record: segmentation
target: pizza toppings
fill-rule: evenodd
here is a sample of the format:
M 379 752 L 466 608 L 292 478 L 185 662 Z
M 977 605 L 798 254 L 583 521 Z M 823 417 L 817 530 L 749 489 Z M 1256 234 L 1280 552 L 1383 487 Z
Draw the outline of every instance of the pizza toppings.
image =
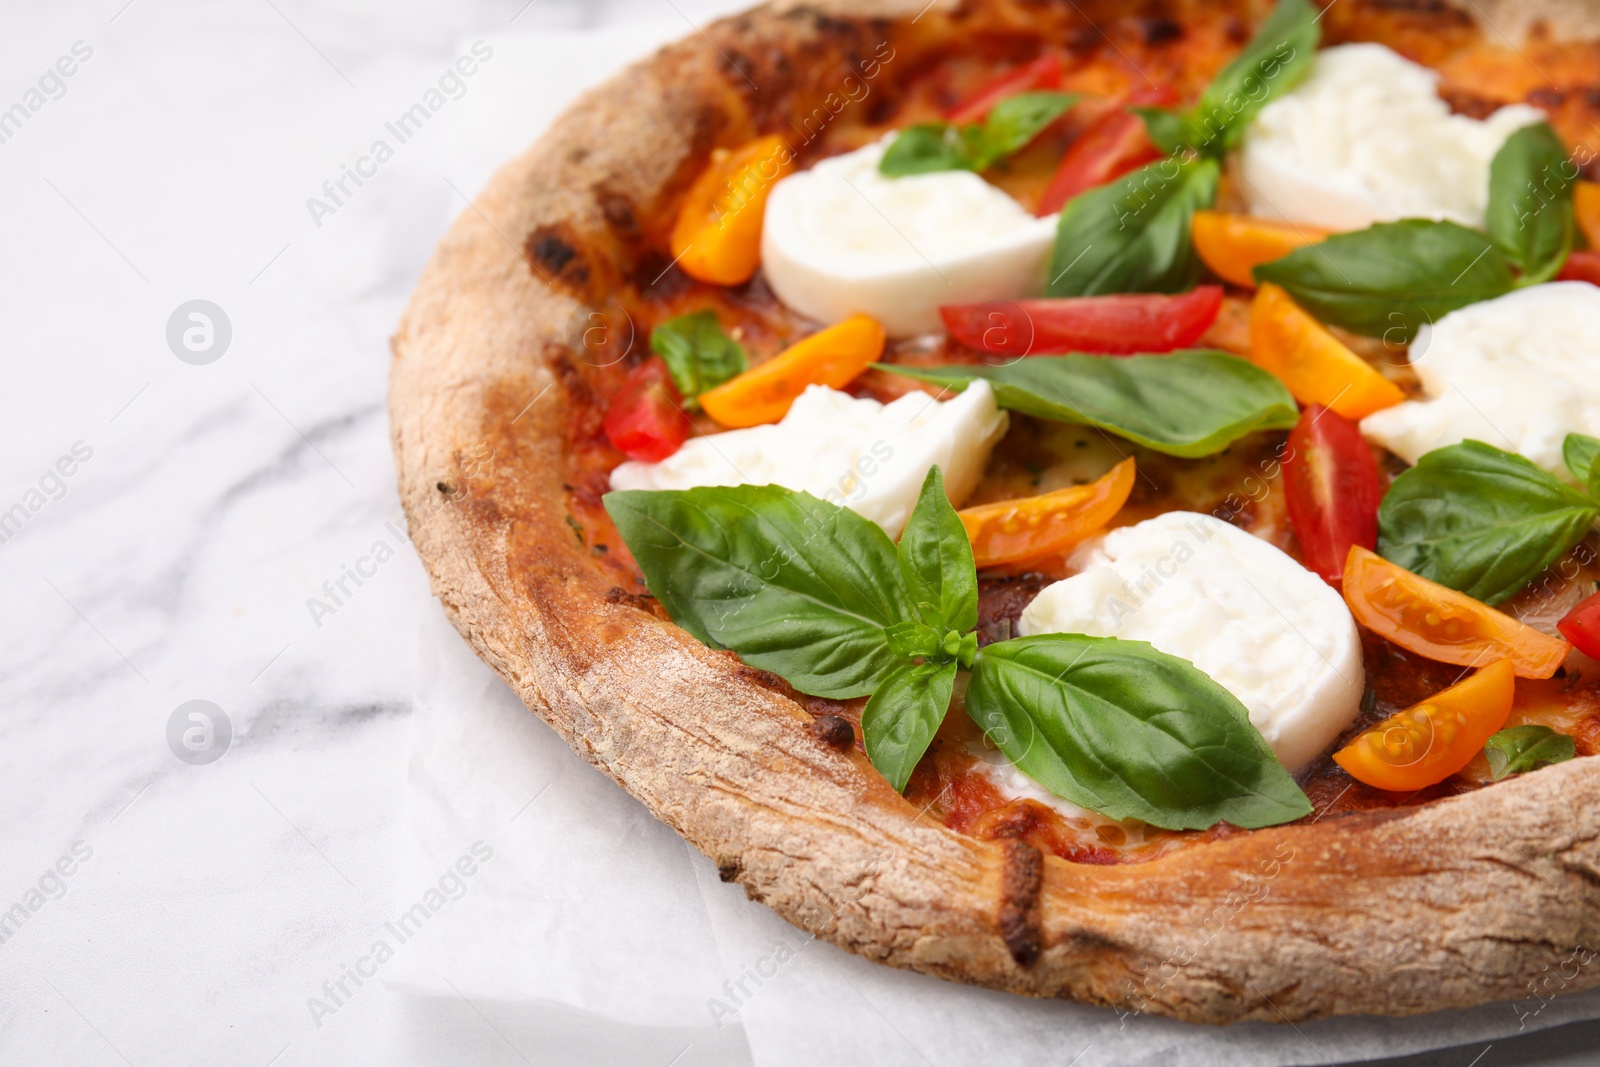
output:
M 603 425 L 607 437 L 615 448 L 633 461 L 656 463 L 676 453 L 688 438 L 692 425 L 682 410 L 683 399 L 671 379 L 665 363 L 660 359 L 649 359 L 630 372 L 622 388 L 611 401 Z
M 1571 647 L 1565 641 L 1550 637 L 1475 599 L 1414 574 L 1358 546 L 1352 546 L 1344 568 L 1343 593 L 1352 614 L 1360 624 L 1403 648 L 1441 662 L 1472 666 L 1498 659 L 1509 662 L 1519 678 L 1549 678 L 1563 664 Z
M 1216 319 L 1224 295 L 1221 286 L 1205 285 L 1181 295 L 1131 294 L 942 306 L 938 311 L 950 336 L 970 348 L 988 355 L 1021 356 L 1035 354 L 1082 352 L 1120 354 L 1167 352 L 1195 344 Z
M 1208 269 L 1229 283 L 1245 288 L 1255 288 L 1254 268 L 1281 258 L 1297 248 L 1324 240 L 1330 232 L 1304 223 L 1264 219 L 1205 210 L 1195 212 L 1191 224 L 1191 235 L 1194 248 Z
M 1295 89 L 1263 108 L 1245 135 L 1239 157 L 1243 190 L 1254 214 L 1313 224 L 1331 230 L 1359 230 L 1375 223 L 1410 218 L 1449 220 L 1469 227 L 1483 226 L 1491 159 L 1515 129 L 1543 121 L 1542 112 L 1524 105 L 1502 108 L 1484 121 L 1453 113 L 1437 92 L 1438 75 L 1379 44 L 1347 44 L 1318 51 L 1308 77 Z
M 775 357 L 709 391 L 700 400 L 708 414 L 726 427 L 747 427 L 782 420 L 794 402 L 810 386 L 819 385 L 837 389 L 850 383 L 881 355 L 886 338 L 881 325 L 865 315 L 855 315 L 799 341 Z
M 1349 349 L 1302 309 L 1278 285 L 1262 284 L 1251 305 L 1249 331 L 1249 354 L 1252 361 L 1275 374 L 1301 403 L 1327 406 L 1344 417 L 1357 420 L 1405 400 L 1402 391 Z
M 1388 718 L 1364 732 L 1334 755 L 1334 760 L 1360 782 L 1385 790 L 1399 792 L 1415 791 L 1437 783 L 1462 770 L 1505 723 L 1513 706 L 1515 675 L 1508 660 L 1497 660 L 1460 682 Z
M 813 319 L 831 323 L 861 312 L 879 321 L 892 337 L 938 331 L 940 304 L 1021 298 L 1034 290 L 1050 247 L 1055 220 L 1037 219 L 1009 195 L 969 170 L 946 170 L 891 179 L 878 170 L 886 145 L 880 143 L 827 159 L 776 184 L 768 199 L 762 242 L 762 264 L 767 281 L 784 304 Z
M 1116 465 L 1109 473 L 1087 485 L 1070 487 L 1042 495 L 967 508 L 959 513 L 972 547 L 978 568 L 1022 562 L 1065 552 L 1105 526 L 1124 506 L 1134 485 L 1135 461 L 1131 458 Z
M 763 218 L 768 194 L 774 183 L 793 170 L 794 154 L 782 137 L 770 134 L 733 150 L 718 150 L 686 195 L 671 235 L 671 251 L 679 268 L 696 279 L 722 285 L 739 285 L 749 280 L 759 266 Z
M 1283 480 L 1289 516 L 1306 566 L 1336 589 L 1341 586 L 1344 564 L 1352 545 L 1372 550 L 1377 542 L 1379 504 L 1383 494 L 1374 457 L 1355 424 L 1333 411 L 1314 404 L 1307 408 L 1289 438 L 1283 465 Z
M 1172 94 L 1070 93 L 1056 52 L 1003 72 L 933 118 L 793 173 L 794 156 L 775 135 L 715 155 L 682 204 L 669 246 L 686 276 L 739 291 L 714 307 L 766 317 L 758 270 L 783 307 L 747 337 L 807 335 L 756 366 L 709 309 L 662 321 L 605 418 L 606 435 L 630 460 L 614 469 L 605 505 L 653 595 L 687 631 L 818 698 L 864 700 L 859 725 L 869 760 L 896 789 L 946 775 L 950 759 L 990 783 L 969 789 L 1125 842 L 1170 830 L 1276 825 L 1312 810 L 1291 775 L 1348 775 L 1384 791 L 1415 792 L 1455 775 L 1476 784 L 1572 757 L 1572 738 L 1526 721 L 1503 731 L 1520 679 L 1589 669 L 1571 647 L 1600 659 L 1600 598 L 1590 597 L 1559 621 L 1563 642 L 1490 605 L 1553 623 L 1582 593 L 1600 512 L 1600 369 L 1590 352 L 1600 322 L 1600 196 L 1533 108 L 1509 106 L 1482 121 L 1449 112 L 1432 73 L 1375 44 L 1317 50 L 1319 8 L 1285 0 L 1187 108 Z M 1362 731 L 1327 762 L 1328 746 L 1357 723 L 1368 691 L 1360 627 L 1414 654 L 1478 673 Z M 1036 595 L 1017 621 L 976 629 L 979 585 L 1024 572 Z M 1211 472 L 1271 453 L 1211 517 L 1186 510 Z M 1074 454 L 1034 420 L 1085 427 Z M 1374 446 L 1412 465 L 1385 488 Z M 1339 331 L 1380 339 L 1395 369 L 1379 371 L 1371 344 Z M 727 430 L 692 437 L 696 406 Z M 1018 439 L 989 463 L 1011 411 Z M 818 728 L 847 749 L 849 719 Z M 982 479 L 982 504 L 956 512 Z
M 1073 633 L 1146 641 L 1164 652 L 1188 660 L 1236 697 L 1285 767 L 1297 770 L 1318 755 L 1358 714 L 1363 684 L 1360 641 L 1350 613 L 1335 591 L 1271 544 L 1208 515 L 1172 511 L 1083 544 L 1067 562 L 1074 575 L 1045 589 L 1023 613 L 1019 627 L 1022 634 Z
M 1427 452 L 1472 438 L 1520 453 L 1547 471 L 1562 471 L 1562 447 L 1565 435 L 1600 429 L 1600 379 L 1595 356 L 1595 339 L 1600 336 L 1600 287 L 1580 282 L 1559 282 L 1535 286 L 1451 312 L 1432 325 L 1424 325 L 1412 347 L 1414 368 L 1422 386 L 1422 395 L 1363 419 L 1362 430 L 1368 437 L 1413 464 Z
M 863 515 L 894 536 L 905 526 L 927 471 L 936 465 L 946 472 L 945 485 L 953 502 L 962 503 L 979 481 L 990 451 L 1005 431 L 1008 417 L 998 409 L 989 387 L 974 388 L 943 402 L 916 391 L 887 404 L 816 385 L 807 388 L 778 423 L 693 438 L 669 458 L 656 463 L 624 462 L 611 473 L 611 488 L 629 490 L 677 490 L 700 486 L 776 485 L 810 494 Z

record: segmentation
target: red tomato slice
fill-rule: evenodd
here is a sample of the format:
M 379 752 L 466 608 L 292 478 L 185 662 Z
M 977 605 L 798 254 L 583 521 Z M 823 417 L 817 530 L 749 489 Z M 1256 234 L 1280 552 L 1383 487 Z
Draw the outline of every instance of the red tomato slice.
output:
M 1576 648 L 1591 658 L 1600 660 L 1600 592 L 1581 602 L 1557 624 L 1558 631 Z
M 1571 251 L 1557 276 L 1557 280 L 1566 281 L 1582 281 L 1600 285 L 1600 252 L 1580 250 Z
M 986 84 L 972 95 L 946 112 L 946 120 L 953 124 L 964 124 L 982 121 L 995 105 L 1008 98 L 1024 92 L 1059 89 L 1062 76 L 1062 63 L 1059 54 L 1049 53 L 1029 63 L 1013 69 Z
M 604 420 L 604 430 L 611 443 L 628 458 L 645 462 L 658 462 L 675 453 L 689 436 L 691 424 L 681 410 L 682 398 L 667 372 L 664 362 L 658 358 L 652 358 L 631 371 L 622 388 L 612 400 Z
M 1182 295 L 1134 294 L 992 302 L 940 307 L 940 314 L 950 334 L 967 347 L 992 355 L 1018 356 L 1076 351 L 1109 354 L 1170 351 L 1193 344 L 1216 319 L 1224 293 L 1220 286 L 1202 286 Z
M 1370 550 L 1375 549 L 1378 526 L 1377 514 L 1382 495 L 1376 462 L 1356 423 L 1320 405 L 1307 406 L 1288 440 L 1288 452 L 1283 463 L 1287 509 L 1306 566 L 1334 587 L 1341 588 L 1344 565 L 1352 544 Z
M 1087 128 L 1068 148 L 1036 207 L 1036 215 L 1041 217 L 1059 211 L 1070 199 L 1091 188 L 1104 184 L 1162 156 L 1161 152 L 1149 138 L 1142 118 L 1130 112 L 1119 110 L 1106 115 Z

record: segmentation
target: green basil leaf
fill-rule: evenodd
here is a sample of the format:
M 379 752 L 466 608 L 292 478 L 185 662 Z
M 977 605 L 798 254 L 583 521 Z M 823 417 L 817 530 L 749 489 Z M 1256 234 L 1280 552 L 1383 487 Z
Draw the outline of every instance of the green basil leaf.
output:
M 1319 42 L 1321 11 L 1307 0 L 1281 0 L 1238 55 L 1212 79 L 1188 118 L 1193 148 L 1216 157 L 1237 146 L 1250 122 L 1266 103 L 1297 85 L 1309 71 Z
M 977 151 L 973 169 L 981 171 L 1014 154 L 1028 145 L 1048 126 L 1073 106 L 1078 101 L 1078 94 L 1060 92 L 1042 91 L 1022 93 L 1003 100 L 992 109 L 982 126 L 977 141 Z
M 1492 159 L 1485 228 L 1522 270 L 1521 285 L 1546 282 L 1558 272 L 1574 240 L 1572 189 L 1578 173 L 1554 130 L 1545 122 L 1515 130 Z
M 744 348 L 724 332 L 714 311 L 706 310 L 680 316 L 659 325 L 652 330 L 649 341 L 652 351 L 662 357 L 674 382 L 682 396 L 689 400 L 747 370 L 748 360 Z
M 1179 155 L 1188 145 L 1189 137 L 1188 126 L 1183 116 L 1171 111 L 1154 107 L 1137 107 L 1129 109 L 1143 120 L 1148 136 L 1160 151 L 1168 155 Z
M 1574 739 L 1568 735 L 1559 733 L 1544 725 L 1528 724 L 1501 730 L 1490 737 L 1484 746 L 1493 781 L 1575 758 L 1576 751 Z
M 951 629 L 962 635 L 977 626 L 978 590 L 973 551 L 965 527 L 947 497 L 939 466 L 930 469 L 896 551 L 920 620 L 938 629 L 940 642 Z
M 1220 170 L 1215 160 L 1197 158 L 1184 161 L 1169 157 L 1140 168 L 1118 180 L 1084 192 L 1067 203 L 1060 215 L 1046 292 L 1051 297 L 1083 296 L 1125 292 L 1178 292 L 1192 287 L 1199 276 L 1200 264 L 1191 246 L 1190 233 L 1193 213 L 1214 203 Z
M 1235 696 L 1188 662 L 1161 652 L 1144 642 L 1053 633 L 992 644 L 979 651 L 965 699 L 968 713 L 1017 767 L 1052 792 L 1076 804 L 1114 818 L 1136 818 L 1165 829 L 1203 829 L 1223 820 L 1246 829 L 1281 824 L 1311 813 L 1310 802 L 1279 763 Z
M 1506 294 L 1514 287 L 1510 258 L 1484 234 L 1450 222 L 1409 219 L 1332 236 L 1316 244 L 1305 246 L 1253 270 L 1257 281 L 1280 284 L 1303 307 L 1324 322 L 1398 344 L 1410 343 L 1420 325 L 1435 321 L 1450 310 Z
M 863 738 L 869 760 L 899 792 L 904 790 L 910 776 L 944 719 L 950 704 L 957 667 L 954 662 L 941 663 L 926 662 L 900 667 L 884 681 L 865 706 L 861 719 Z
M 1595 457 L 1600 453 L 1600 439 L 1586 435 L 1573 433 L 1567 435 L 1563 443 L 1563 458 L 1566 465 L 1573 475 L 1581 482 L 1592 483 Z M 1595 493 L 1591 486 L 1591 494 Z
M 1190 459 L 1215 453 L 1247 434 L 1262 430 L 1291 428 L 1299 419 L 1294 398 L 1275 376 L 1242 358 L 1215 350 L 1182 350 L 1168 354 L 1113 357 L 1074 354 L 1061 357 L 1032 356 L 1004 366 L 967 364 L 926 367 L 874 364 L 878 369 L 963 390 L 975 378 L 988 380 L 1001 407 L 1053 421 L 1093 426 L 1159 452 Z
M 750 665 L 776 673 L 806 694 L 838 699 L 869 695 L 904 661 L 891 650 L 885 630 L 911 617 L 912 610 L 894 545 L 876 523 L 813 496 L 775 486 L 737 486 L 668 491 L 613 491 L 602 500 L 644 576 L 647 585 L 676 623 L 710 646 L 731 649 Z
M 1516 594 L 1581 540 L 1600 511 L 1594 502 L 1523 457 L 1471 440 L 1426 453 L 1414 467 L 1397 477 L 1380 505 L 1378 551 L 1387 559 L 1422 576 L 1492 605 Z
M 886 628 L 886 638 L 891 649 L 897 655 L 907 659 L 935 658 L 943 646 L 944 632 L 924 622 L 913 620 L 906 620 Z
M 879 170 L 882 174 L 894 177 L 950 170 L 976 170 L 976 143 L 982 127 L 975 125 L 964 128 L 942 123 L 913 125 L 900 131 L 880 159 Z

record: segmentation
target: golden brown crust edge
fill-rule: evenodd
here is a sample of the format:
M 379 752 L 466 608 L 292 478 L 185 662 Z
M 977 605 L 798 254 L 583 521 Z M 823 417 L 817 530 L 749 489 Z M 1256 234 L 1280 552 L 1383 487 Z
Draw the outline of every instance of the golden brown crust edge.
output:
M 579 386 L 564 363 L 566 323 L 578 304 L 540 282 L 522 248 L 542 225 L 605 234 L 607 198 L 649 209 L 708 146 L 752 132 L 750 104 L 711 41 L 692 37 L 635 66 L 581 99 L 522 157 L 507 165 L 448 233 L 422 276 L 394 342 L 390 412 L 401 494 L 413 540 L 449 617 L 482 657 L 584 758 L 602 769 L 717 863 L 723 875 L 796 925 L 870 960 L 1031 996 L 1059 996 L 1197 1021 L 1294 1020 L 1340 1013 L 1405 1014 L 1583 988 L 1600 983 L 1600 967 L 1568 977 L 1562 962 L 1600 937 L 1600 769 L 1582 759 L 1429 806 L 1238 835 L 1143 865 L 1099 867 L 1070 864 L 1018 844 L 977 842 L 921 817 L 858 758 L 819 743 L 801 706 L 756 682 L 751 672 L 640 609 L 615 601 L 568 525 L 562 474 L 566 388 Z M 859 50 L 874 31 L 860 18 L 825 19 L 768 7 L 708 29 L 724 52 L 739 47 L 762 62 Z M 879 0 L 872 14 L 915 16 L 923 0 Z M 862 0 L 815 5 L 861 15 Z

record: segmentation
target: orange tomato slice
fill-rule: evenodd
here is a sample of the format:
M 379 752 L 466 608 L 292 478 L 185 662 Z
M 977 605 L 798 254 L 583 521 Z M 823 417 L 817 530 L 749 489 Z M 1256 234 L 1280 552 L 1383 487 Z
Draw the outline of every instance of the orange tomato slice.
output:
M 759 263 L 762 226 L 766 200 L 772 186 L 794 168 L 795 154 L 781 137 L 771 134 L 732 150 L 717 149 L 710 163 L 689 189 L 680 208 L 668 243 L 679 267 L 694 279 L 721 285 L 739 285 L 753 277 Z
M 1254 288 L 1256 283 L 1252 273 L 1254 267 L 1278 259 L 1300 247 L 1321 241 L 1329 235 L 1329 231 L 1306 225 L 1210 211 L 1196 211 L 1192 217 L 1191 236 L 1196 253 L 1213 272 L 1230 283 L 1247 288 Z
M 1249 359 L 1278 377 L 1301 404 L 1321 404 L 1354 421 L 1405 400 L 1404 393 L 1354 353 L 1304 310 L 1279 286 L 1268 284 L 1261 286 L 1250 308 Z
M 1433 785 L 1463 770 L 1494 733 L 1504 726 L 1512 709 L 1516 676 L 1510 660 L 1498 660 L 1428 699 L 1391 716 L 1358 736 L 1332 758 L 1353 777 L 1366 784 L 1387 791 L 1410 792 Z
M 1600 183 L 1579 181 L 1574 184 L 1573 195 L 1573 205 L 1576 224 L 1586 239 L 1591 249 L 1600 250 Z
M 702 408 L 721 425 L 735 429 L 779 421 L 808 385 L 819 384 L 838 389 L 853 380 L 881 355 L 887 338 L 882 325 L 866 315 L 857 314 L 799 341 L 775 357 L 698 396 Z
M 1545 634 L 1473 598 L 1412 573 L 1359 546 L 1352 546 L 1344 565 L 1343 594 L 1357 622 L 1407 650 L 1441 662 L 1470 666 L 1492 659 L 1507 659 L 1518 677 L 1543 679 L 1552 676 L 1565 660 L 1571 647 L 1567 642 Z
M 1104 526 L 1124 505 L 1134 484 L 1135 462 L 1129 457 L 1095 482 L 1040 495 L 969 508 L 958 512 L 971 541 L 978 568 L 1021 561 L 1061 553 Z

